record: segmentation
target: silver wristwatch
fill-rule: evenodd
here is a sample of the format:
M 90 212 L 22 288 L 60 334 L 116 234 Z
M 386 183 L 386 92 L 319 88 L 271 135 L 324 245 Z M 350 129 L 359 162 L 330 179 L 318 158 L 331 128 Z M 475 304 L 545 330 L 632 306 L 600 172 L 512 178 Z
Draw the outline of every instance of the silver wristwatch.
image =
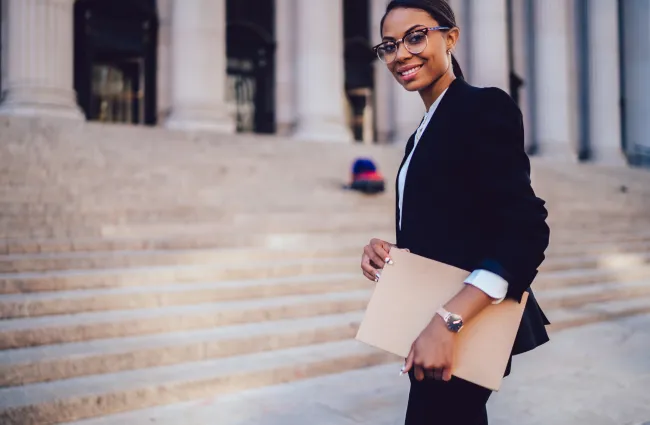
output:
M 464 325 L 462 317 L 460 315 L 449 312 L 444 307 L 440 307 L 436 312 L 436 314 L 440 315 L 444 321 L 449 331 L 456 333 L 460 332 Z

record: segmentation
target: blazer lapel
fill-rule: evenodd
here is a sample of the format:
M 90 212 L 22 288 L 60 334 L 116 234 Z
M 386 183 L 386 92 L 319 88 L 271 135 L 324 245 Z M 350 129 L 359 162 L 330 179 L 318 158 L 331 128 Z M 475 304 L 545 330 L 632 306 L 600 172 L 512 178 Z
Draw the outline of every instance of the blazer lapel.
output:
M 435 137 L 430 137 L 435 130 L 433 129 L 440 129 L 444 123 L 448 123 L 452 121 L 450 115 L 454 109 L 453 107 L 459 97 L 458 94 L 467 83 L 463 79 L 456 78 L 450 85 L 440 103 L 434 113 L 429 123 L 423 133 L 418 143 L 421 143 L 431 139 L 435 140 Z

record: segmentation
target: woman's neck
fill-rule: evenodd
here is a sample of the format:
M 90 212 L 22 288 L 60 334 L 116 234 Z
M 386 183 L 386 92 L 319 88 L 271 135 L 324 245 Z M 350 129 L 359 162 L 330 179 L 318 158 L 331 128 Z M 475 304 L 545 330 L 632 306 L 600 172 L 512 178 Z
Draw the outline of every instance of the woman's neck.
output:
M 427 112 L 435 102 L 440 96 L 450 85 L 456 78 L 453 72 L 447 72 L 436 81 L 430 86 L 424 89 L 419 92 L 422 99 L 425 105 Z

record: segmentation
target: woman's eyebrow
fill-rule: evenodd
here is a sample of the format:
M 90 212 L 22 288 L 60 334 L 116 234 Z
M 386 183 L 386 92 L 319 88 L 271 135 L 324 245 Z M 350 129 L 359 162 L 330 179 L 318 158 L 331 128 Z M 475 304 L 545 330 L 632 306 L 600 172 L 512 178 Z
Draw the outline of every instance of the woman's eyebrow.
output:
M 422 24 L 416 24 L 404 32 L 404 34 L 407 34 L 413 30 L 419 27 L 426 27 L 426 25 Z M 385 36 L 381 39 L 387 41 L 389 40 L 393 40 L 394 42 L 395 38 L 394 37 L 386 36 Z

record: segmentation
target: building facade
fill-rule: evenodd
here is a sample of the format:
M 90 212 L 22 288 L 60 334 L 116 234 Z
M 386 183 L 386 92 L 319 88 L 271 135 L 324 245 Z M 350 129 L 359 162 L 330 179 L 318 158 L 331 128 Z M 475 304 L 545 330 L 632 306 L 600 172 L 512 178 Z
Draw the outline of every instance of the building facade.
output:
M 418 95 L 402 90 L 372 53 L 371 46 L 379 42 L 379 24 L 388 0 L 1 0 L 1 93 L 0 114 L 57 117 L 67 119 L 163 126 L 176 129 L 234 132 L 275 133 L 303 140 L 329 140 L 337 142 L 404 143 L 425 113 Z M 471 85 L 500 87 L 510 93 L 524 113 L 529 153 L 540 156 L 614 164 L 650 165 L 650 2 L 646 0 L 451 0 L 462 34 L 455 53 Z

